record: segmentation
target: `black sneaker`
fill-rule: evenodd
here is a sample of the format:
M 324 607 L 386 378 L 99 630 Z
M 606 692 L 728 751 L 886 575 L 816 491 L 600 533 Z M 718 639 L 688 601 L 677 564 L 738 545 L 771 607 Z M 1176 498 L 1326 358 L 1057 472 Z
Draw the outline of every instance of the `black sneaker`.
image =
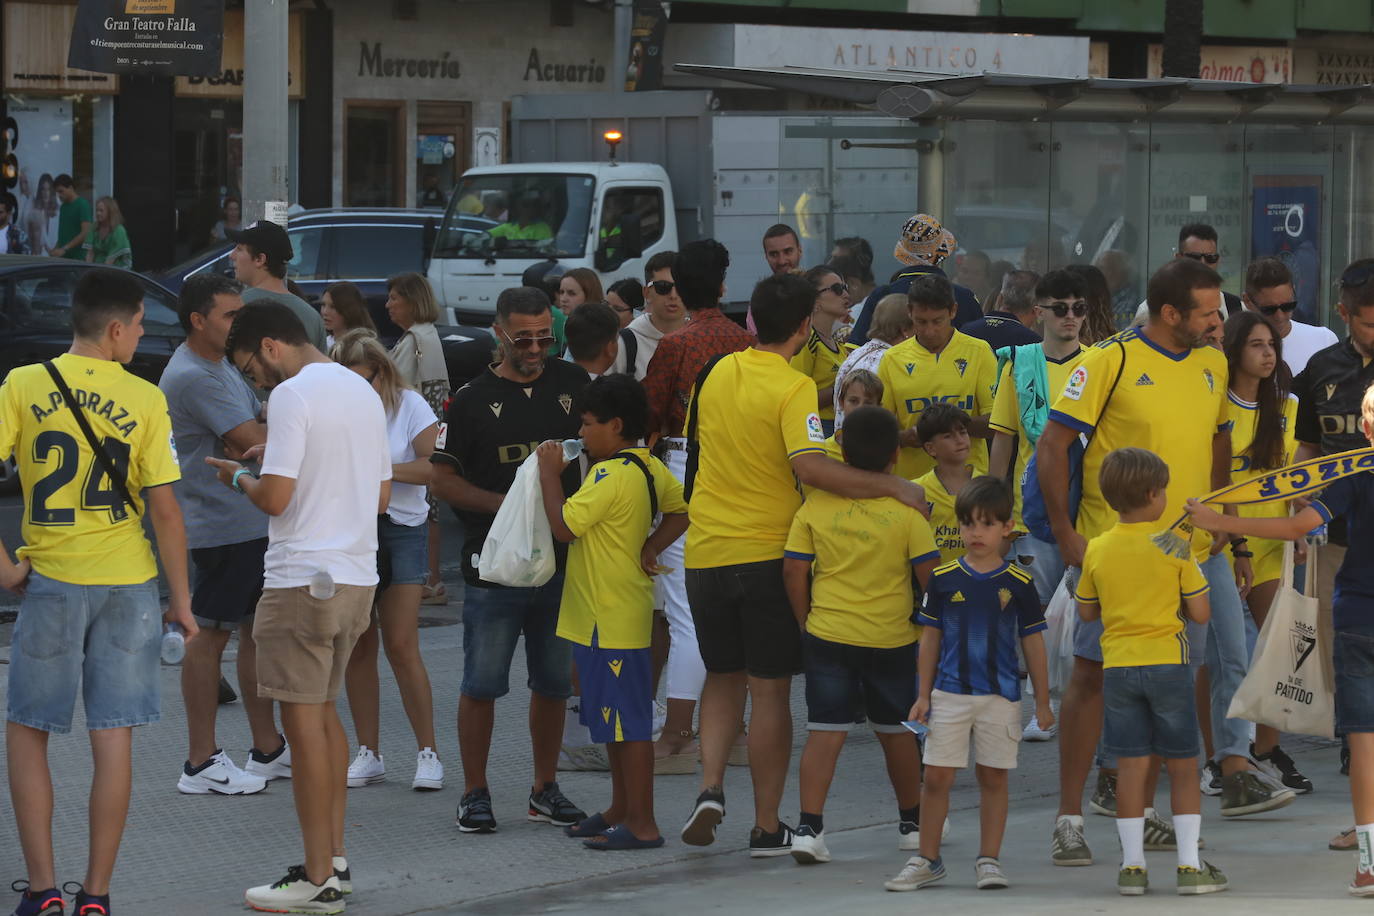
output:
M 1268 753 L 1264 755 L 1255 754 L 1253 744 L 1251 745 L 1251 755 L 1261 768 L 1283 785 L 1299 794 L 1311 793 L 1313 785 L 1309 779 L 1298 770 L 1294 761 L 1277 745 Z
M 682 829 L 681 837 L 685 844 L 695 846 L 708 846 L 714 842 L 717 827 L 724 817 L 725 812 L 723 791 L 716 789 L 707 789 L 700 794 L 696 802 L 692 815 Z
M 572 803 L 560 790 L 557 782 L 546 782 L 539 792 L 531 795 L 529 799 L 528 820 L 535 822 L 543 822 L 562 827 L 571 826 L 586 818 L 587 814 Z
M 1096 789 L 1090 799 L 1090 809 L 1097 814 L 1109 817 L 1115 817 L 1117 807 L 1116 794 L 1117 776 L 1099 768 Z
M 110 894 L 94 895 L 86 893 L 82 884 L 76 882 L 68 882 L 62 887 L 65 892 L 74 896 L 74 916 L 107 916 L 111 913 Z
M 470 833 L 491 833 L 496 831 L 497 824 L 493 814 L 490 794 L 488 788 L 482 787 L 470 791 L 463 795 L 458 806 L 456 822 L 461 832 Z
M 1200 787 L 1203 794 L 1209 796 L 1217 796 L 1222 794 L 1223 786 L 1223 775 L 1220 766 L 1214 761 L 1208 760 L 1203 769 L 1200 779 Z
M 772 833 L 766 833 L 756 826 L 751 830 L 750 841 L 750 856 L 756 858 L 776 857 L 790 854 L 794 832 L 792 828 L 779 820 L 778 830 Z
M 63 895 L 55 888 L 38 891 L 31 890 L 28 881 L 19 880 L 12 883 L 12 890 L 21 894 L 20 900 L 14 911 L 14 916 L 62 916 L 65 904 Z
M 222 676 L 219 681 L 218 688 L 218 705 L 232 704 L 240 698 L 231 684 Z

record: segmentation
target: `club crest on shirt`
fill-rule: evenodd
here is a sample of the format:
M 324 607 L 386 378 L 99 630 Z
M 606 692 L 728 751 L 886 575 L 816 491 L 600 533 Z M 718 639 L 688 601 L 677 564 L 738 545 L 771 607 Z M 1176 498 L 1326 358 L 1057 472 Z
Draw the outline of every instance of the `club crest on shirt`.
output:
M 1005 610 L 1010 601 L 1012 596 L 1010 590 L 1006 588 L 1001 588 L 997 591 L 1001 609 Z
M 1214 392 L 1215 388 L 1215 379 L 1210 369 L 1203 369 L 1203 375 L 1209 388 L 1209 392 Z
M 1088 377 L 1087 370 L 1081 366 L 1077 366 L 1074 370 L 1069 379 L 1063 392 L 1063 396 L 1073 400 L 1077 400 L 1081 399 Z
M 824 431 L 821 420 L 817 413 L 813 413 L 808 416 L 806 423 L 808 437 L 811 441 L 821 443 L 825 441 Z
M 558 398 L 558 402 L 565 412 L 565 414 L 570 414 L 573 399 L 571 395 L 565 394 L 561 394 Z
M 440 422 L 438 428 L 435 444 L 435 449 L 442 449 L 446 447 L 447 431 L 447 422 Z
M 963 377 L 968 365 L 967 359 L 961 358 L 957 358 L 954 362 L 957 371 L 960 377 Z
M 490 409 L 497 418 L 499 418 L 503 407 L 503 403 L 498 401 L 499 402 L 492 402 L 488 405 Z

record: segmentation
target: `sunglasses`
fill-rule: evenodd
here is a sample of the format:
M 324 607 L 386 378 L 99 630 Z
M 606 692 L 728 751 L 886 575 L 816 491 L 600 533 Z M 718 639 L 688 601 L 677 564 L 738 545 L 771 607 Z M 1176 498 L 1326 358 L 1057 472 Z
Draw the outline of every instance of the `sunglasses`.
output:
M 818 289 L 817 293 L 828 292 L 838 296 L 847 294 L 849 288 L 846 282 L 838 282 Z
M 1203 262 L 1209 265 L 1213 266 L 1219 263 L 1220 255 L 1216 253 L 1182 252 L 1183 256 L 1196 261 Z
M 1074 317 L 1084 318 L 1089 310 L 1085 301 L 1080 299 L 1071 302 L 1059 301 L 1054 301 L 1041 306 L 1040 308 L 1050 311 L 1058 318 L 1065 318 L 1071 311 Z
M 1275 315 L 1280 310 L 1286 313 L 1292 313 L 1298 306 L 1298 302 L 1294 300 L 1273 305 L 1257 307 L 1257 310 L 1263 315 L 1267 317 Z
M 635 310 L 630 306 L 625 304 L 619 305 L 612 304 L 607 300 L 603 300 L 603 304 L 608 306 L 618 313 L 630 313 Z
M 663 280 L 655 280 L 649 284 L 658 295 L 667 295 L 673 292 L 675 285 L 675 281 Z
M 557 338 L 550 336 L 512 338 L 504 329 L 498 328 L 503 337 L 509 342 L 511 346 L 519 350 L 540 349 L 548 349 L 554 346 Z

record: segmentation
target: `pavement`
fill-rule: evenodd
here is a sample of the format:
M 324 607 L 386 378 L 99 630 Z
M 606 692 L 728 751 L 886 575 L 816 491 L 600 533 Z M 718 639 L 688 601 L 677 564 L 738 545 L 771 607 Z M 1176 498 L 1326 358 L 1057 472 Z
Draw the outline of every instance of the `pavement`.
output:
M 1013 886 L 1001 892 L 976 892 L 972 879 L 977 847 L 977 794 L 971 775 L 961 777 L 952 795 L 952 834 L 943 851 L 950 877 L 915 894 L 888 894 L 881 886 L 911 854 L 898 851 L 895 804 L 874 736 L 857 729 L 842 756 L 825 815 L 833 863 L 801 868 L 789 858 L 751 860 L 746 853 L 752 806 L 747 769 L 733 767 L 726 776 L 727 814 L 714 847 L 685 847 L 676 836 L 700 787 L 693 776 L 660 777 L 655 787 L 659 824 L 669 843 L 660 850 L 614 853 L 588 851 L 555 828 L 526 821 L 525 804 L 531 778 L 523 652 L 517 652 L 510 695 L 499 702 L 489 775 L 500 830 L 492 835 L 461 835 L 453 823 L 461 786 L 454 719 L 461 672 L 461 584 L 449 569 L 450 606 L 423 608 L 422 651 L 433 682 L 436 717 L 449 785 L 437 794 L 410 791 L 415 748 L 389 668 L 382 663 L 382 749 L 388 766 L 388 781 L 349 792 L 347 845 L 356 888 L 347 911 L 379 916 L 419 913 L 457 914 L 747 912 L 783 908 L 790 914 L 907 913 L 918 907 L 972 914 L 1104 911 L 1120 905 L 1151 913 L 1196 906 L 1212 914 L 1368 911 L 1368 904 L 1345 896 L 1355 855 L 1327 851 L 1326 840 L 1352 820 L 1345 778 L 1339 776 L 1335 742 L 1291 736 L 1283 743 L 1318 788 L 1281 811 L 1255 817 L 1222 819 L 1214 799 L 1204 799 L 1204 857 L 1226 870 L 1234 889 L 1201 902 L 1177 900 L 1172 890 L 1173 854 L 1150 854 L 1160 889 L 1123 905 L 1114 890 L 1118 850 L 1113 822 L 1088 814 L 1088 836 L 1099 862 L 1091 868 L 1055 869 L 1047 852 L 1057 792 L 1057 743 L 1025 744 L 1011 780 L 1011 812 L 1001 860 Z M 251 797 L 181 796 L 174 787 L 187 740 L 176 667 L 162 668 L 163 721 L 136 731 L 133 801 L 112 891 L 117 913 L 147 916 L 215 916 L 244 913 L 244 888 L 276 879 L 302 857 L 288 783 L 277 782 Z M 59 881 L 79 880 L 84 869 L 86 797 L 91 764 L 79 714 L 73 735 L 53 738 L 51 760 L 56 792 L 55 836 Z M 572 800 L 590 812 L 610 802 L 606 773 L 564 773 L 560 784 Z M 0 805 L 0 875 L 20 879 L 24 872 L 7 792 Z M 220 708 L 219 741 L 242 765 L 249 735 L 240 703 Z M 796 766 L 805 733 L 801 679 L 793 685 L 794 752 L 783 817 L 797 816 Z M 0 672 L 7 669 L 11 624 L 0 622 Z M 223 669 L 234 681 L 233 643 Z M 346 701 L 340 710 L 351 733 Z

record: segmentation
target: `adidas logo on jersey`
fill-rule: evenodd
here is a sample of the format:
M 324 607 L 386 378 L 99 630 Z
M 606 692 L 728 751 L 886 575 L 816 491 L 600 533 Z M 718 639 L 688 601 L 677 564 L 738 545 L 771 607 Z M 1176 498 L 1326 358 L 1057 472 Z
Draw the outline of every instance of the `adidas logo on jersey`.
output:
M 1142 373 L 1136 381 L 1135 386 L 1149 386 L 1154 384 L 1147 373 Z
M 956 591 L 951 598 L 951 602 L 964 602 L 965 599 L 961 591 Z

